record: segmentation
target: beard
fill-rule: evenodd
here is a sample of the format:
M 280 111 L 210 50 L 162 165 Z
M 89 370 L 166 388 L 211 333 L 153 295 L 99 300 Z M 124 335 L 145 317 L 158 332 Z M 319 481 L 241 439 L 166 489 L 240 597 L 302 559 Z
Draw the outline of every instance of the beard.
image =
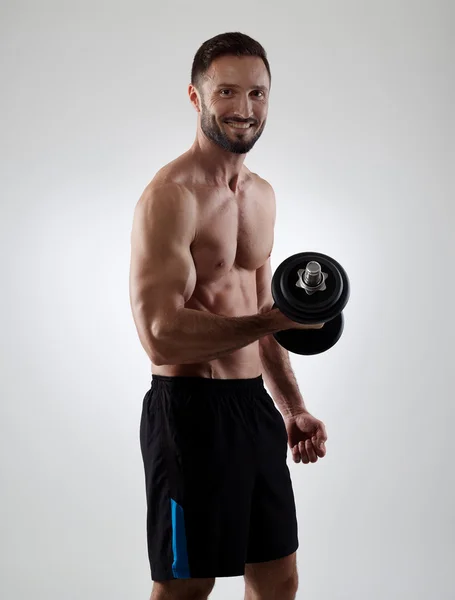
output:
M 225 151 L 236 154 L 247 154 L 253 147 L 262 134 L 265 126 L 266 120 L 253 136 L 248 133 L 249 129 L 239 129 L 237 134 L 234 130 L 236 139 L 231 139 L 228 134 L 221 129 L 216 120 L 215 116 L 210 113 L 203 100 L 201 103 L 201 128 L 205 136 Z M 250 120 L 246 121 L 232 118 L 228 120 L 235 122 L 253 122 Z M 256 120 L 253 125 L 256 125 Z M 248 140 L 243 138 L 248 137 Z

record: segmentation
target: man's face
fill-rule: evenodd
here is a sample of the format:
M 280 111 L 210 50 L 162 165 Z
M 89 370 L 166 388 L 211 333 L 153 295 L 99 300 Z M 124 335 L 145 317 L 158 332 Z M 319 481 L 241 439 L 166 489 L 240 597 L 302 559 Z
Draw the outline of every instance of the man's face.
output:
M 201 88 L 201 127 L 205 135 L 224 150 L 237 154 L 244 154 L 250 151 L 263 132 L 266 123 L 270 82 L 267 70 L 261 58 L 245 56 L 240 57 L 230 56 L 224 56 L 215 60 L 210 67 Z

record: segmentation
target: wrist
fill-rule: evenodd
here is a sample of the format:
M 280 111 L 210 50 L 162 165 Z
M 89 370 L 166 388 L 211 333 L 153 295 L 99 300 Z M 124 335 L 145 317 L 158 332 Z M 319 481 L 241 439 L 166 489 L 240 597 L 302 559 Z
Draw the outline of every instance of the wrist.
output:
M 287 330 L 292 328 L 293 324 L 291 320 L 286 317 L 278 308 L 275 307 L 270 310 L 269 315 L 272 319 L 272 325 L 277 332 Z
M 304 407 L 299 407 L 297 408 L 290 408 L 285 411 L 283 415 L 284 420 L 285 419 L 292 419 L 298 416 L 303 414 L 308 415 L 310 414 L 308 410 Z

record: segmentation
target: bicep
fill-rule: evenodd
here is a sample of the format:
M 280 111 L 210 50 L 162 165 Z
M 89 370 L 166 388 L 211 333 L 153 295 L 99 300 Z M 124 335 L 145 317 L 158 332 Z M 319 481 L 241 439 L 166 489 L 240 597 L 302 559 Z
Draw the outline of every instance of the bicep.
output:
M 148 193 L 140 199 L 135 210 L 131 238 L 130 289 L 130 299 L 135 319 L 151 329 L 167 324 L 175 312 L 184 306 L 185 302 L 192 296 L 196 282 L 196 272 L 190 248 L 194 235 L 194 207 L 192 201 L 182 197 L 178 191 L 164 188 L 154 193 Z

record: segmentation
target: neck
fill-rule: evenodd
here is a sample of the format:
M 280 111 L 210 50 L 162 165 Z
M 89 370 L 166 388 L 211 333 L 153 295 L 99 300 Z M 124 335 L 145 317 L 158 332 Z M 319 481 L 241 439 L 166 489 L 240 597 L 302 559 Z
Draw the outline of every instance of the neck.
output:
M 245 158 L 245 154 L 235 154 L 227 151 L 221 148 L 205 136 L 202 130 L 198 129 L 195 141 L 189 151 L 193 157 L 202 168 L 208 181 L 220 187 L 228 187 L 235 192 Z

